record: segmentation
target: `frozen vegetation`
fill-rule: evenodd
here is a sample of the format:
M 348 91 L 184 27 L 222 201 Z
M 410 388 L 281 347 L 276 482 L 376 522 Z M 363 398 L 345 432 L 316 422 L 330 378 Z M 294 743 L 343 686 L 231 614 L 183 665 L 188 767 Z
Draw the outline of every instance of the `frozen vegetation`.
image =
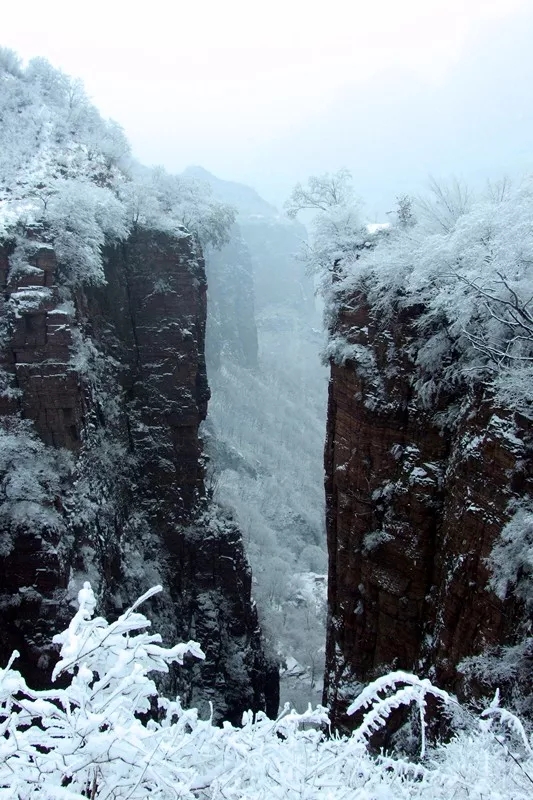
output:
M 24 69 L 12 51 L 0 50 L 0 234 L 0 240 L 14 240 L 18 246 L 12 257 L 13 267 L 27 271 L 27 250 L 32 246 L 22 234 L 29 229 L 33 231 L 33 240 L 52 243 L 64 271 L 63 282 L 71 287 L 81 283 L 102 283 L 104 279 L 101 251 L 105 242 L 124 239 L 136 225 L 184 236 L 191 232 L 204 244 L 221 245 L 235 216 L 232 208 L 211 199 L 207 187 L 194 179 L 169 175 L 162 169 L 144 169 L 131 157 L 128 143 L 120 127 L 103 119 L 88 99 L 81 84 L 55 69 L 45 59 L 33 59 Z
M 351 303 L 364 296 L 379 324 L 391 318 L 393 312 L 424 308 L 417 320 L 409 356 L 424 375 L 415 389 L 429 407 L 437 402 L 439 394 L 455 386 L 471 386 L 480 381 L 491 389 L 502 406 L 530 413 L 533 370 L 533 183 L 529 177 L 513 186 L 508 180 L 489 187 L 477 197 L 456 181 L 444 186 L 433 183 L 427 197 L 416 200 L 400 196 L 392 225 L 365 226 L 348 171 L 341 172 L 312 179 L 307 189 L 297 185 L 286 207 L 293 216 L 303 209 L 314 209 L 313 235 L 304 255 L 310 270 L 318 275 L 327 305 L 329 324 L 334 324 L 336 313 L 343 300 L 351 297 Z M 330 354 L 338 359 L 349 357 L 338 337 Z
M 61 648 L 60 659 L 54 668 L 53 680 L 61 678 L 62 688 L 33 692 L 15 668 L 16 652 L 0 672 L 0 797 L 23 799 L 37 797 L 53 800 L 177 798 L 202 798 L 306 800 L 370 800 L 407 798 L 489 800 L 530 798 L 533 781 L 533 753 L 530 740 L 518 718 L 498 706 L 498 697 L 477 717 L 459 706 L 452 697 L 410 674 L 397 672 L 373 682 L 352 702 L 351 712 L 359 714 L 361 722 L 348 739 L 329 733 L 327 710 L 319 706 L 299 714 L 286 706 L 276 720 L 245 712 L 240 728 L 225 723 L 221 728 L 176 701 L 159 696 L 149 672 L 166 672 L 173 661 L 182 664 L 185 658 L 203 658 L 203 652 L 195 641 L 164 648 L 159 635 L 147 632 L 150 622 L 137 608 L 161 588 L 151 589 L 113 623 L 94 616 L 95 600 L 88 582 L 78 595 L 79 608 L 67 629 L 53 638 Z M 401 707 L 412 709 L 411 738 L 412 757 L 394 751 L 374 753 L 369 745 L 373 734 L 380 730 L 392 712 Z M 455 733 L 447 744 L 429 744 L 424 711 L 429 700 L 438 705 Z

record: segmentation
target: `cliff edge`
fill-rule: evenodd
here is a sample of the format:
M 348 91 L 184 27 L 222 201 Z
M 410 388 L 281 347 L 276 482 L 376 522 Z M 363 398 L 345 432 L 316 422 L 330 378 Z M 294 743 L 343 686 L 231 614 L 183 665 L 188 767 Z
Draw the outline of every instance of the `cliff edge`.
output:
M 327 435 L 325 451 L 327 524 L 329 556 L 329 612 L 324 701 L 333 709 L 333 724 L 347 730 L 352 723 L 344 711 L 360 685 L 391 670 L 401 669 L 429 677 L 439 686 L 470 699 L 502 687 L 508 702 L 519 701 L 528 707 L 527 665 L 530 648 L 528 604 L 514 591 L 498 591 L 492 559 L 496 548 L 508 547 L 501 535 L 515 518 L 516 505 L 532 500 L 531 419 L 497 404 L 491 391 L 480 382 L 468 387 L 461 383 L 446 388 L 444 383 L 432 405 L 420 390 L 424 371 L 420 364 L 420 321 L 425 308 L 415 305 L 387 316 L 377 313 L 360 291 L 343 298 L 332 335 Z
M 211 509 L 205 497 L 199 424 L 205 418 L 208 396 L 204 351 L 206 284 L 203 259 L 190 234 L 175 237 L 157 231 L 137 230 L 125 241 L 104 250 L 104 285 L 71 289 L 58 281 L 59 266 L 53 248 L 31 239 L 25 244 L 26 264 L 10 267 L 10 247 L 1 248 L 3 341 L 1 367 L 6 388 L 1 398 L 3 507 L 1 523 L 2 651 L 20 650 L 22 666 L 36 686 L 47 682 L 54 654 L 49 639 L 69 617 L 80 585 L 89 578 L 106 614 L 117 615 L 150 585 L 161 583 L 166 591 L 150 613 L 167 641 L 196 638 L 207 651 L 206 662 L 170 676 L 165 687 L 204 709 L 211 699 L 219 716 L 237 721 L 245 708 L 266 708 L 275 713 L 276 675 L 263 654 L 260 629 L 251 596 L 251 577 L 238 529 Z

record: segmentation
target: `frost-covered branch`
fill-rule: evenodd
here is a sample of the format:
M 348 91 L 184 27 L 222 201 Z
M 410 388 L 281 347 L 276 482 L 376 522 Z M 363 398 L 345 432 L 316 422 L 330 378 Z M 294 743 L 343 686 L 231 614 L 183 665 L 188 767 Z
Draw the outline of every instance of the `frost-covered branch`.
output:
M 367 737 L 398 706 L 415 701 L 422 714 L 428 693 L 447 703 L 449 696 L 426 681 L 399 671 L 370 684 L 350 708 L 361 712 L 362 722 L 351 737 L 324 736 L 323 729 L 329 725 L 326 708 L 297 713 L 286 704 L 276 721 L 261 714 L 244 713 L 241 727 L 212 725 L 212 717 L 200 721 L 196 709 L 184 710 L 179 699 L 158 698 L 155 684 L 146 676 L 149 669 L 165 670 L 172 661 L 181 662 L 186 651 L 199 658 L 203 655 L 196 642 L 163 649 L 158 635 L 145 632 L 150 622 L 137 610 L 140 603 L 161 589 L 154 586 L 112 624 L 94 615 L 95 599 L 88 582 L 79 593 L 79 608 L 66 631 L 56 637 L 62 653 L 54 673 L 70 677 L 65 688 L 34 692 L 13 668 L 16 652 L 0 675 L 0 797 L 27 800 L 39 797 L 48 800 L 78 800 L 89 797 L 101 800 L 143 800 L 147 798 L 193 800 L 221 797 L 234 800 L 263 796 L 280 800 L 343 800 L 347 797 L 399 796 L 424 800 L 441 800 L 481 795 L 489 800 L 509 795 L 518 800 L 530 797 L 531 746 L 524 728 L 516 718 L 493 703 L 477 724 L 441 749 L 431 750 L 422 740 L 424 764 L 414 764 L 393 755 L 373 757 L 367 750 Z M 498 720 L 511 735 L 519 735 L 524 755 L 517 756 L 492 729 Z
M 53 245 L 58 259 L 61 281 L 69 286 L 104 283 L 102 252 L 105 243 L 124 240 L 136 224 L 178 236 L 193 235 L 203 246 L 221 247 L 227 240 L 235 215 L 234 209 L 211 198 L 209 188 L 197 181 L 170 175 L 160 168 L 144 169 L 132 160 L 124 133 L 116 123 L 103 120 L 86 95 L 80 82 L 71 79 L 42 59 L 33 59 L 24 70 L 12 53 L 1 51 L 0 57 L 0 242 L 21 240 L 29 227 L 32 231 L 32 240 Z
M 352 715 L 365 709 L 363 721 L 354 735 L 359 738 L 366 740 L 381 727 L 385 725 L 392 711 L 403 705 L 408 706 L 414 703 L 418 706 L 420 717 L 421 750 L 420 755 L 424 757 L 426 750 L 426 722 L 425 717 L 426 695 L 431 695 L 445 704 L 450 703 L 450 696 L 445 692 L 435 687 L 426 679 L 420 679 L 416 676 L 402 671 L 397 671 L 386 675 L 370 684 L 363 691 L 352 703 L 347 710 L 348 715 Z M 385 694 L 392 691 L 389 697 Z M 365 710 L 369 706 L 369 711 Z
M 294 188 L 285 206 L 286 213 L 291 218 L 295 218 L 300 211 L 307 210 L 329 212 L 332 208 L 353 205 L 355 200 L 351 173 L 346 169 L 340 169 L 335 174 L 325 173 L 319 176 L 310 176 L 306 188 L 299 182 Z
M 500 330 L 493 330 L 491 326 L 485 326 L 479 333 L 473 325 L 464 329 L 464 333 L 475 349 L 484 354 L 493 365 L 497 373 L 515 362 L 526 364 L 533 363 L 533 314 L 529 308 L 533 300 L 531 293 L 523 300 L 508 278 L 499 270 L 495 270 L 495 277 L 487 287 L 487 280 L 482 282 L 481 278 L 471 279 L 461 273 L 454 273 L 455 278 L 462 283 L 479 298 L 488 317 L 500 326 Z
M 474 202 L 471 190 L 456 178 L 446 182 L 440 182 L 432 176 L 429 181 L 429 190 L 428 194 L 418 197 L 417 202 L 418 215 L 423 219 L 428 226 L 434 226 L 438 232 L 450 233 L 459 219 L 468 212 Z
M 359 258 L 359 253 L 368 237 L 366 229 L 361 223 L 359 203 L 354 194 L 351 175 L 348 170 L 342 169 L 335 173 L 310 178 L 306 189 L 299 183 L 294 189 L 285 206 L 288 217 L 295 218 L 300 211 L 308 210 L 316 212 L 311 224 L 311 240 L 303 245 L 300 258 L 306 265 L 309 274 L 317 277 L 320 283 L 320 291 L 325 294 L 329 291 L 329 287 L 346 273 L 346 266 Z

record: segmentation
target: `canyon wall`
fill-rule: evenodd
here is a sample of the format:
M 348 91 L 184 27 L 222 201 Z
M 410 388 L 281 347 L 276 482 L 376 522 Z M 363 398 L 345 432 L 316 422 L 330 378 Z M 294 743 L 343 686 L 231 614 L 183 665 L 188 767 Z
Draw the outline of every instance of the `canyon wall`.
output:
M 192 239 L 137 228 L 125 242 L 105 250 L 105 286 L 69 289 L 51 247 L 29 239 L 25 249 L 28 258 L 14 262 L 9 244 L 0 249 L 1 308 L 0 359 L 2 433 L 0 444 L 1 513 L 0 518 L 0 584 L 3 625 L 0 634 L 0 646 L 6 657 L 14 647 L 22 653 L 18 665 L 33 685 L 46 685 L 55 656 L 50 637 L 69 621 L 82 580 L 91 580 L 102 613 L 116 616 L 140 593 L 159 582 L 165 590 L 147 604 L 146 612 L 166 643 L 193 637 L 206 651 L 206 662 L 191 664 L 165 678 L 165 689 L 206 710 L 211 699 L 217 716 L 236 721 L 247 707 L 277 712 L 277 672 L 265 655 L 251 593 L 251 577 L 238 529 L 206 501 L 199 424 L 205 417 L 209 395 L 205 366 L 206 281 L 203 259 Z
M 325 451 L 327 527 L 329 554 L 329 609 L 324 702 L 332 708 L 334 726 L 347 731 L 355 724 L 344 712 L 362 684 L 389 671 L 401 669 L 430 677 L 437 685 L 465 697 L 488 695 L 499 684 L 507 701 L 529 711 L 531 644 L 529 614 L 523 598 L 510 591 L 495 591 L 490 559 L 511 516 L 514 503 L 532 500 L 531 422 L 517 413 L 497 408 L 482 385 L 470 389 L 458 385 L 429 402 L 420 390 L 422 374 L 413 352 L 414 330 L 421 309 L 414 307 L 385 320 L 369 309 L 362 294 L 344 298 L 332 335 L 327 438 Z

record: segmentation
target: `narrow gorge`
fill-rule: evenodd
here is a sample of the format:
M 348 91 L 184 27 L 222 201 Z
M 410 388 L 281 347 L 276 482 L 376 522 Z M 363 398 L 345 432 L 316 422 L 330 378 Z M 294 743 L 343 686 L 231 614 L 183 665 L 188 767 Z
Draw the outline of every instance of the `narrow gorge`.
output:
M 365 222 L 347 169 L 297 184 L 282 213 L 246 185 L 219 178 L 198 166 L 175 175 L 137 163 L 119 126 L 104 121 L 77 85 L 40 59 L 23 68 L 7 55 L 0 64 L 4 124 L 0 144 L 0 591 L 2 653 L 20 652 L 19 666 L 34 687 L 46 687 L 59 651 L 51 637 L 69 623 L 80 589 L 90 581 L 101 614 L 115 619 L 152 585 L 164 587 L 146 610 L 165 641 L 196 640 L 207 656 L 161 678 L 157 687 L 211 720 L 239 725 L 247 709 L 276 717 L 280 698 L 302 708 L 323 698 L 334 730 L 348 733 L 361 722 L 347 711 L 362 687 L 390 671 L 414 672 L 476 707 L 499 688 L 506 703 L 525 717 L 531 717 L 533 493 L 531 387 L 533 358 L 531 184 L 499 191 L 470 204 L 442 191 L 433 206 L 402 197 L 387 223 Z M 325 507 L 322 458 L 325 432 Z M 307 228 L 295 217 L 306 212 Z

